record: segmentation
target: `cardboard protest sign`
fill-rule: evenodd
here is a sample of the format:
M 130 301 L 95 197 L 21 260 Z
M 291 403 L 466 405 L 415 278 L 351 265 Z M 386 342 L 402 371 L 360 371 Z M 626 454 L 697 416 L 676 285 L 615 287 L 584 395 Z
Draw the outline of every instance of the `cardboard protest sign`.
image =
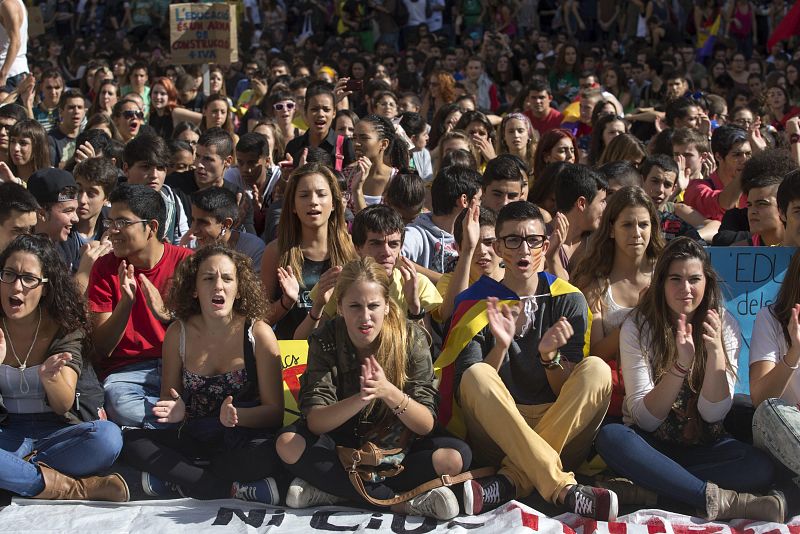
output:
M 788 247 L 708 247 L 708 251 L 715 269 L 722 281 L 722 291 L 726 309 L 736 318 L 741 329 L 743 341 L 739 359 L 736 393 L 749 393 L 749 349 L 753 326 L 758 311 L 774 302 L 792 257 L 796 249 Z
M 191 3 L 169 5 L 171 58 L 174 64 L 201 64 L 205 63 L 228 64 L 238 61 L 238 49 L 236 7 L 232 4 L 218 3 L 207 4 Z

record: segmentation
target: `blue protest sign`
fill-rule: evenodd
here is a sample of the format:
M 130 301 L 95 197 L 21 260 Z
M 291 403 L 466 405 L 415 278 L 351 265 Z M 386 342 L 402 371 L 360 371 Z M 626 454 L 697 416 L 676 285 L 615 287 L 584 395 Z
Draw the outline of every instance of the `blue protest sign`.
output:
M 749 393 L 749 354 L 750 340 L 756 315 L 760 309 L 769 305 L 774 301 L 795 250 L 789 247 L 711 247 L 707 249 L 711 257 L 712 263 L 721 280 L 722 291 L 726 309 L 737 319 L 742 331 L 743 343 L 739 360 L 736 393 Z

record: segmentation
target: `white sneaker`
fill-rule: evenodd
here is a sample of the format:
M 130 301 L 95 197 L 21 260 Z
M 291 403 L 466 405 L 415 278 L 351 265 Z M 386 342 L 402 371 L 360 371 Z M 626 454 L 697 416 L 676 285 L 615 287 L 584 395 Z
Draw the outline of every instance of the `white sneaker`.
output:
M 291 483 L 288 490 L 286 500 L 286 505 L 291 508 L 299 509 L 317 506 L 324 506 L 336 504 L 344 501 L 344 498 L 329 494 L 311 485 L 307 482 L 299 478 L 295 478 Z
M 414 515 L 434 518 L 438 520 L 448 520 L 456 517 L 459 513 L 459 503 L 454 493 L 447 487 L 436 488 L 416 497 L 408 502 L 409 508 L 408 515 Z

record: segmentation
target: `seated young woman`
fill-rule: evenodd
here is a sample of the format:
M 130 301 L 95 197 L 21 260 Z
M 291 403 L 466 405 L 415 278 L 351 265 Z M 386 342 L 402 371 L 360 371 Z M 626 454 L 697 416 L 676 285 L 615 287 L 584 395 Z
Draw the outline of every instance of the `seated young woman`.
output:
M 300 402 L 302 420 L 282 430 L 277 442 L 278 453 L 290 473 L 296 477 L 289 486 L 286 506 L 300 508 L 332 504 L 345 500 L 364 505 L 366 501 L 353 486 L 337 456 L 336 445 L 357 448 L 369 441 L 383 448 L 403 447 L 402 473 L 379 482 L 365 482 L 366 491 L 373 499 L 387 499 L 443 475 L 455 475 L 469 469 L 472 452 L 464 442 L 435 427 L 437 401 L 431 357 L 426 335 L 420 326 L 404 318 L 394 300 L 389 297 L 390 282 L 385 270 L 370 257 L 346 263 L 339 276 L 334 290 L 338 308 L 338 316 L 319 327 L 309 338 L 308 366 L 301 379 Z M 391 507 L 392 512 L 433 517 L 442 521 L 458 515 L 459 504 L 451 488 L 441 487 Z
M 753 422 L 753 439 L 756 446 L 772 454 L 795 476 L 800 475 L 800 442 L 798 438 L 800 427 L 800 375 L 797 371 L 800 365 L 800 253 L 795 251 L 774 303 L 759 310 L 752 331 L 750 351 L 750 397 L 756 409 Z
M 182 423 L 171 428 L 151 430 L 131 430 L 125 434 L 124 461 L 142 471 L 142 488 L 148 495 L 163 497 L 183 495 L 199 499 L 237 498 L 275 505 L 280 502 L 274 476 L 281 466 L 275 452 L 274 433 L 282 424 L 284 404 L 279 347 L 272 330 L 263 320 L 265 311 L 259 279 L 252 269 L 248 258 L 222 244 L 214 244 L 200 249 L 181 263 L 175 275 L 167 303 L 177 320 L 167 329 L 163 346 L 163 367 L 161 381 L 161 399 L 152 409 L 159 423 Z
M 590 354 L 600 357 L 612 368 L 612 399 L 607 416 L 615 417 L 618 423 L 622 414 L 622 403 L 625 393 L 619 370 L 619 334 L 622 323 L 638 303 L 643 292 L 649 287 L 655 263 L 665 245 L 659 226 L 659 219 L 654 203 L 639 186 L 625 186 L 611 196 L 603 213 L 598 230 L 592 233 L 586 253 L 576 267 L 571 280 L 586 296 L 592 315 L 590 339 Z
M 722 423 L 732 404 L 740 343 L 739 327 L 735 319 L 723 309 L 718 279 L 705 250 L 689 237 L 678 237 L 668 244 L 656 263 L 650 286 L 635 309 L 621 325 L 619 350 L 626 394 L 623 406 L 623 424 L 608 424 L 601 429 L 595 442 L 598 452 L 612 470 L 660 496 L 691 506 L 710 521 L 739 518 L 779 522 L 785 521 L 786 501 L 778 491 L 761 498 L 745 492 L 765 492 L 773 481 L 773 463 L 765 453 L 726 434 Z
M 22 496 L 43 499 L 73 499 L 124 502 L 129 500 L 128 487 L 120 475 L 92 476 L 111 467 L 122 449 L 121 431 L 114 423 L 103 420 L 81 422 L 72 410 L 80 393 L 77 387 L 79 377 L 88 364 L 83 363 L 89 326 L 85 302 L 51 242 L 47 237 L 24 235 L 16 238 L 0 253 L 0 290 L 2 325 L 0 332 L 0 488 Z

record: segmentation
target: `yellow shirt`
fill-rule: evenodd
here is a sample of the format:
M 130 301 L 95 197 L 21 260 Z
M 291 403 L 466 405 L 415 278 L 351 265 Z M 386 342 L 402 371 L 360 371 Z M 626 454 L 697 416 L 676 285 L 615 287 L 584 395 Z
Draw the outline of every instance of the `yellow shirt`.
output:
M 427 312 L 431 312 L 437 309 L 443 301 L 442 296 L 432 282 L 424 275 L 418 273 L 418 294 L 421 306 Z M 398 269 L 393 269 L 390 291 L 390 297 L 399 305 L 401 312 L 405 315 L 409 309 L 403 292 L 403 284 L 402 275 Z M 337 301 L 333 296 L 326 305 L 323 310 L 326 315 L 331 318 L 337 316 Z M 312 290 L 309 296 L 312 301 L 316 300 L 317 285 Z
M 446 295 L 454 273 L 450 272 L 451 273 L 446 273 L 441 276 L 439 281 L 436 285 L 436 288 L 440 295 Z M 441 309 L 437 307 L 431 314 L 432 318 L 439 323 L 443 323 L 450 317 L 442 317 L 441 313 Z M 474 284 L 481 276 L 475 277 L 474 278 L 470 272 L 469 285 Z

